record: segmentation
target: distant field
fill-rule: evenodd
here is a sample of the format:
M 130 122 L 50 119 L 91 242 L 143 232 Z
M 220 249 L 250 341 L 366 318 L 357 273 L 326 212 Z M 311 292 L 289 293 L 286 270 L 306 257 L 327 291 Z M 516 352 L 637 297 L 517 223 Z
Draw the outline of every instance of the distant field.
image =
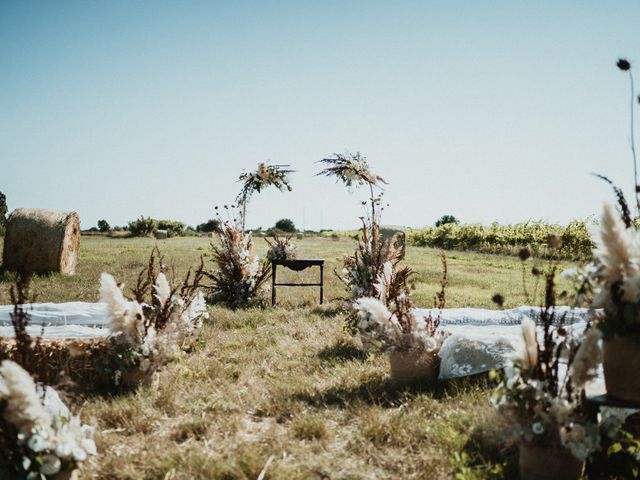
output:
M 100 454 L 97 461 L 84 467 L 81 478 L 140 479 L 256 479 L 271 457 L 266 478 L 297 479 L 445 478 L 473 463 L 479 466 L 462 478 L 495 478 L 495 473 L 488 474 L 491 460 L 507 461 L 506 469 L 514 468 L 513 457 L 478 436 L 479 430 L 495 438 L 499 425 L 488 402 L 489 391 L 484 382 L 452 383 L 435 391 L 399 390 L 388 384 L 386 356 L 367 356 L 357 349 L 352 338 L 343 332 L 343 318 L 335 312 L 345 291 L 331 271 L 340 267 L 339 257 L 353 250 L 354 241 L 349 239 L 306 238 L 297 241 L 301 257 L 327 259 L 326 291 L 327 306 L 317 307 L 317 289 L 280 289 L 280 307 L 237 311 L 212 306 L 210 323 L 205 327 L 202 345 L 197 351 L 182 355 L 163 372 L 160 384 L 126 396 L 109 399 L 97 398 L 76 399 L 76 407 L 86 421 L 92 419 L 98 426 L 97 442 Z M 168 264 L 180 275 L 210 249 L 206 238 L 178 238 L 160 242 L 150 239 L 115 239 L 83 236 L 78 274 L 73 277 L 48 276 L 35 279 L 33 285 L 39 301 L 98 300 L 98 275 L 104 270 L 131 285 L 154 245 L 160 246 Z M 494 308 L 490 299 L 495 292 L 504 294 L 509 308 L 523 303 L 521 262 L 512 257 L 456 252 L 449 255 L 448 307 L 472 306 Z M 409 246 L 406 262 L 416 270 L 414 299 L 418 306 L 430 306 L 441 274 L 437 250 Z M 0 302 L 8 303 L 8 275 L 0 285 Z M 265 253 L 265 240 L 255 239 L 258 252 Z M 462 460 L 454 454 L 466 451 Z

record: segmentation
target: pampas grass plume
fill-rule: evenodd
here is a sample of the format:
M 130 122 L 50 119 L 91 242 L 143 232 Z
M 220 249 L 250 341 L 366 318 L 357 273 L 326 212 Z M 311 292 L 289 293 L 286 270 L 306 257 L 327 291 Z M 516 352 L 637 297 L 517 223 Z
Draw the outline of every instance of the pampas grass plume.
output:
M 29 434 L 35 427 L 48 427 L 51 423 L 51 418 L 42 404 L 32 377 L 18 364 L 10 360 L 4 360 L 0 366 L 0 400 L 7 402 L 3 413 L 5 420 L 15 426 L 20 433 Z
M 531 318 L 524 318 L 521 325 L 525 348 L 523 359 L 523 366 L 526 368 L 534 368 L 538 362 L 538 345 L 536 337 L 536 324 Z

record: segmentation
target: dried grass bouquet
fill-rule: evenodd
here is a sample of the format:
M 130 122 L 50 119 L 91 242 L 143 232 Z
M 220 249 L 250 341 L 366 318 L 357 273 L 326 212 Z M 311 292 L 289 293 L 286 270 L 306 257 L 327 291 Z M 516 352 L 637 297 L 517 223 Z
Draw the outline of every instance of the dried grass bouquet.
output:
M 434 318 L 417 314 L 406 288 L 406 281 L 410 270 L 404 269 L 399 272 L 394 271 L 392 263 L 387 262 L 378 278 L 378 282 L 373 285 L 377 296 L 360 298 L 353 304 L 358 317 L 356 326 L 364 348 L 370 351 L 385 352 L 389 351 L 402 352 L 411 352 L 429 357 L 433 359 L 437 354 L 443 342 L 446 338 L 446 334 L 439 329 L 440 320 L 439 316 Z M 442 302 L 441 308 L 445 306 Z M 444 292 L 442 298 L 444 302 Z
M 132 289 L 133 299 L 126 298 L 123 293 L 123 286 L 119 286 L 110 274 L 103 273 L 101 277 L 100 294 L 100 301 L 106 304 L 109 318 L 110 339 L 114 352 L 100 368 L 117 384 L 133 384 L 142 379 L 149 379 L 151 374 L 175 356 L 187 338 L 191 337 L 202 325 L 203 320 L 208 318 L 204 294 L 199 290 L 204 274 L 204 266 L 201 259 L 200 265 L 194 272 L 190 269 L 181 283 L 176 286 L 171 285 L 163 272 L 164 266 L 162 257 L 156 247 L 152 252 L 147 267 L 140 272 L 136 286 Z
M 267 280 L 271 270 L 270 262 L 260 262 L 258 257 L 253 251 L 253 244 L 251 232 L 244 233 L 242 226 L 237 222 L 236 210 L 234 206 L 229 207 L 225 205 L 228 218 L 222 220 L 216 206 L 216 214 L 220 221 L 215 231 L 220 245 L 212 244 L 212 260 L 216 267 L 216 271 L 204 273 L 212 281 L 212 285 L 207 288 L 210 299 L 215 303 L 222 303 L 232 308 L 245 307 L 260 301 Z
M 590 454 L 598 449 L 600 444 L 600 433 L 598 425 L 589 421 L 583 407 L 584 385 L 594 377 L 599 357 L 595 352 L 599 338 L 597 332 L 591 330 L 583 340 L 583 347 L 578 355 L 579 340 L 565 324 L 566 313 L 559 317 L 555 310 L 555 279 L 556 268 L 554 264 L 545 275 L 545 306 L 541 308 L 541 336 L 538 335 L 536 323 L 528 317 L 522 321 L 522 332 L 525 350 L 505 368 L 505 374 L 491 397 L 497 409 L 510 423 L 512 436 L 519 444 L 542 447 L 567 448 L 578 461 L 584 461 Z
M 277 233 L 274 233 L 272 240 L 265 238 L 265 240 L 269 246 L 266 256 L 269 261 L 282 261 L 295 259 L 297 255 L 297 247 L 291 240 L 293 234 L 284 237 L 279 237 Z
M 376 297 L 376 292 L 374 285 L 383 273 L 386 264 L 390 263 L 396 277 L 408 277 L 409 271 L 406 267 L 398 271 L 398 264 L 404 257 L 405 249 L 404 234 L 400 233 L 395 234 L 392 238 L 384 240 L 380 232 L 380 225 L 381 215 L 383 210 L 382 201 L 383 193 L 375 194 L 373 189 L 380 188 L 381 183 L 387 183 L 382 177 L 371 172 L 369 165 L 365 157 L 358 152 L 354 155 L 348 154 L 344 155 L 336 154 L 332 157 L 318 161 L 328 166 L 317 175 L 333 176 L 350 188 L 354 185 L 368 185 L 370 193 L 369 201 L 361 203 L 365 207 L 365 215 L 361 217 L 362 225 L 362 233 L 358 240 L 358 244 L 354 255 L 344 256 L 342 272 L 338 276 L 348 289 L 350 302 L 362 297 Z M 403 281 L 398 284 L 403 286 Z
M 605 205 L 598 237 L 594 239 L 596 244 L 595 257 L 595 269 L 591 270 L 591 279 L 594 290 L 593 307 L 604 309 L 605 315 L 598 324 L 606 340 L 615 336 L 635 338 L 640 343 L 640 234 L 633 223 L 628 206 L 620 189 L 614 186 L 620 209 L 620 214 L 610 205 Z
M 292 191 L 288 176 L 293 170 L 288 169 L 289 165 L 270 165 L 266 163 L 259 163 L 257 169 L 253 172 L 243 172 L 239 177 L 238 181 L 242 183 L 242 189 L 235 200 L 241 209 L 241 216 L 240 221 L 243 231 L 245 227 L 246 211 L 247 205 L 254 192 L 261 192 L 265 187 L 272 186 L 281 191 Z

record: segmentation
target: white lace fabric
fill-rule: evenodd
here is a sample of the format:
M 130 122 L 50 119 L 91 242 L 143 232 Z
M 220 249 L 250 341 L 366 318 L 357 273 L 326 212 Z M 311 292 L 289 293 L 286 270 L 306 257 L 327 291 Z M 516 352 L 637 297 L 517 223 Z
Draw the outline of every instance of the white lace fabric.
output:
M 523 345 L 522 333 L 520 325 L 523 319 L 527 317 L 538 322 L 538 335 L 542 336 L 542 327 L 540 323 L 541 309 L 537 307 L 522 306 L 511 310 L 493 310 L 470 308 L 443 309 L 441 313 L 436 309 L 417 309 L 420 315 L 431 315 L 434 319 L 440 313 L 440 329 L 451 334 L 444 342 L 439 352 L 441 361 L 439 379 L 449 379 L 478 374 L 504 367 L 509 358 L 522 351 Z M 553 329 L 561 325 L 577 334 L 582 332 L 594 313 L 588 309 L 572 309 L 568 307 L 559 307 L 555 309 Z

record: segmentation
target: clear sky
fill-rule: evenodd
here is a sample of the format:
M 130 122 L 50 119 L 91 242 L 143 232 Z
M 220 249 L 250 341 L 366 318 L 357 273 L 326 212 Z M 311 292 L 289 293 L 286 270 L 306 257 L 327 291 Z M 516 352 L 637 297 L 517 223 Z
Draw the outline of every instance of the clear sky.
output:
M 307 228 L 355 228 L 365 190 L 349 193 L 330 179 L 313 176 L 320 168 L 313 162 L 334 152 L 363 151 L 375 171 L 389 180 L 384 223 L 417 226 L 432 224 L 441 214 L 452 214 L 466 222 L 510 222 L 537 219 L 563 222 L 599 213 L 603 201 L 614 199 L 609 189 L 588 173 L 604 172 L 630 192 L 633 184 L 628 121 L 629 104 L 628 78 L 614 66 L 619 55 L 630 59 L 640 81 L 640 1 L 321 1 L 272 2 L 156 1 L 46 1 L 0 0 L 0 190 L 6 194 L 10 208 L 37 207 L 78 211 L 84 229 L 102 219 L 119 226 L 140 215 L 180 220 L 193 225 L 211 219 L 214 205 L 232 202 L 239 189 L 236 176 L 263 160 L 293 165 L 293 193 L 267 191 L 255 197 L 249 209 L 248 227 L 268 227 L 284 216 Z

